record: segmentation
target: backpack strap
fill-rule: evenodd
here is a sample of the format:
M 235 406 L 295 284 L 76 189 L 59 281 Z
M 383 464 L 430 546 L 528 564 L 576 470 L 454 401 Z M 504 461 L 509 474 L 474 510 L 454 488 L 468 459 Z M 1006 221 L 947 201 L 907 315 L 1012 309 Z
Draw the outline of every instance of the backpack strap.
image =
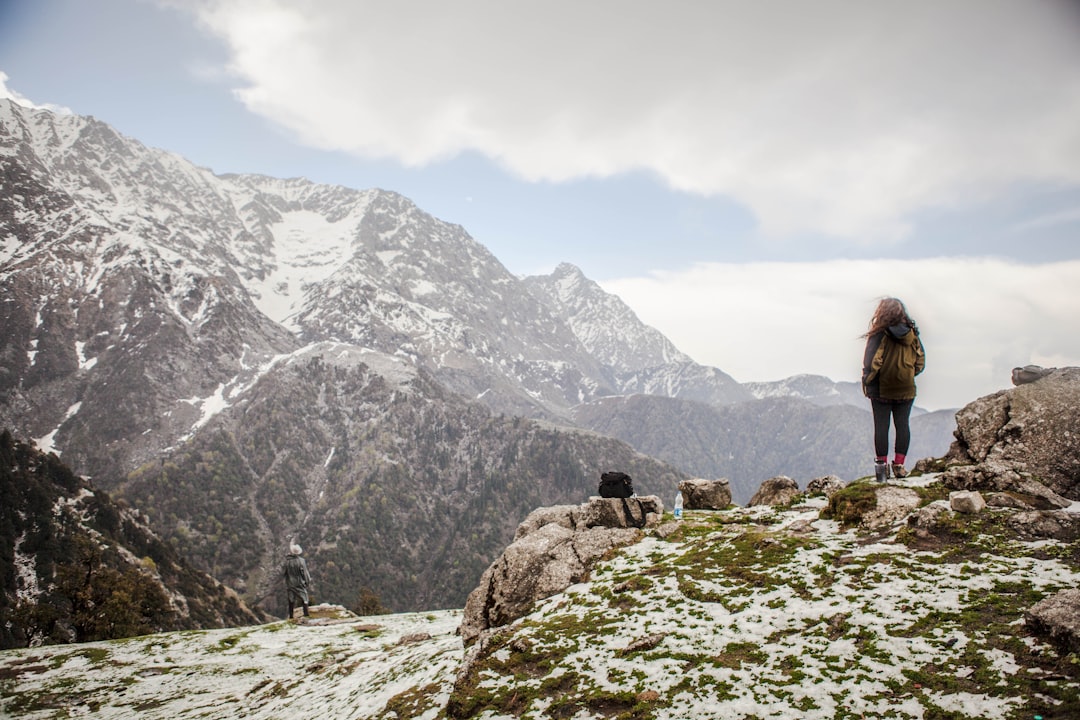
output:
M 637 503 L 641 512 L 641 517 L 640 521 L 634 517 L 629 508 L 629 504 L 626 498 L 621 498 L 621 499 L 626 516 L 634 527 L 640 529 L 644 529 L 647 520 L 646 513 L 640 502 Z

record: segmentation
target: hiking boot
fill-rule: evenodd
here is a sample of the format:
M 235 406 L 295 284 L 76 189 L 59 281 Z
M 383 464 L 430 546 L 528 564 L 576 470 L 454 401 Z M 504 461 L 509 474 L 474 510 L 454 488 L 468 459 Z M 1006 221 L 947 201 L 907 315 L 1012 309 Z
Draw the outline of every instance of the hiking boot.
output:
M 889 468 L 887 464 L 882 462 L 875 462 L 875 478 L 877 482 L 884 483 L 888 480 L 889 474 Z
M 898 479 L 907 477 L 908 473 L 902 464 L 897 463 L 893 463 L 891 466 L 892 476 Z

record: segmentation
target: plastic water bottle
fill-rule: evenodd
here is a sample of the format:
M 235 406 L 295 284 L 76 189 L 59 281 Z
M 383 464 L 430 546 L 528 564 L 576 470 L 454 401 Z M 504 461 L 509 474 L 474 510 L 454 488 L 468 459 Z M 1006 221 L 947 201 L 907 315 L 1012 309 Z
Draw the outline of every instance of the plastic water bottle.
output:
M 673 509 L 674 520 L 681 520 L 683 517 L 683 497 L 681 491 L 676 494 L 676 496 Z

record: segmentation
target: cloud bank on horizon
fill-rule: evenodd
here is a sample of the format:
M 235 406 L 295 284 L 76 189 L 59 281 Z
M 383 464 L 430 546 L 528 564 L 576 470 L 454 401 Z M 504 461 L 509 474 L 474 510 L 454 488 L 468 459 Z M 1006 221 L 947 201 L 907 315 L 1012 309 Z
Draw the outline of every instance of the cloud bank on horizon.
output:
M 479 152 L 525 180 L 557 182 L 645 169 L 682 192 L 729 196 L 753 211 L 765 236 L 809 233 L 841 238 L 856 245 L 889 245 L 905 238 L 916 213 L 985 201 L 1018 185 L 1078 185 L 1080 179 L 1080 6 L 1065 0 L 1033 3 L 1010 0 L 954 0 L 942 3 L 771 3 L 599 0 L 588 2 L 505 3 L 498 0 L 469 0 L 459 3 L 328 0 L 300 5 L 282 0 L 209 0 L 192 5 L 200 23 L 229 47 L 231 72 L 242 85 L 235 93 L 248 109 L 292 131 L 302 143 L 421 166 L 468 151 Z

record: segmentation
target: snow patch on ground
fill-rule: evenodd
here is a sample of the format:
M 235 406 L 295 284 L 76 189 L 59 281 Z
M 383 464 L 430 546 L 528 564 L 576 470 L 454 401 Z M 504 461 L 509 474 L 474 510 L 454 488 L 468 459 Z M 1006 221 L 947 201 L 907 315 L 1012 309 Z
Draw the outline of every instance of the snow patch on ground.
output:
M 431 706 L 410 717 L 420 720 L 433 720 L 448 699 L 455 671 L 465 652 L 455 630 L 462 620 L 460 610 L 364 617 L 325 625 L 278 622 L 267 625 L 208 631 L 169 633 L 117 641 L 46 647 L 0 654 L 0 667 L 15 660 L 16 687 L 0 701 L 0 716 L 5 716 L 24 693 L 42 692 L 42 702 L 18 715 L 25 720 L 88 715 L 102 720 L 139 717 L 174 720 L 237 717 L 259 720 L 393 717 L 384 714 L 387 702 L 401 693 L 423 687 Z

